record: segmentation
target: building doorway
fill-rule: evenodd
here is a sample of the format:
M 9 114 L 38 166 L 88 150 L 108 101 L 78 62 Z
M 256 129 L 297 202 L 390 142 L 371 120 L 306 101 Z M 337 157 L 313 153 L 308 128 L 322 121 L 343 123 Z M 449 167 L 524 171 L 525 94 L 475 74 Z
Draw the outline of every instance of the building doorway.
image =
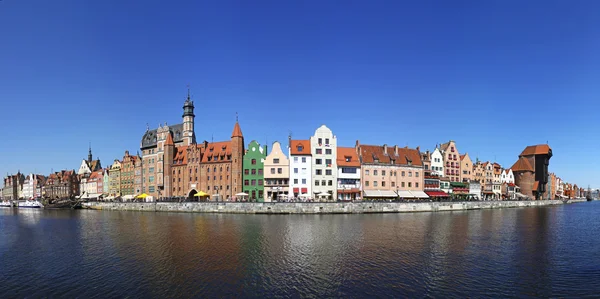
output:
M 191 201 L 193 201 L 197 199 L 195 195 L 198 193 L 195 189 L 193 189 L 189 192 L 188 197 L 188 199 Z

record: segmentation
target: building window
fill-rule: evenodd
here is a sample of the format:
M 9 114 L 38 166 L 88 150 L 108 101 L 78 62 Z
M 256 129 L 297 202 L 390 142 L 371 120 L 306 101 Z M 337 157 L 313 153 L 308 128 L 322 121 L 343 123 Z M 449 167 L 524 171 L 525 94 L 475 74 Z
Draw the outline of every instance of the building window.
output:
M 415 184 L 416 189 L 417 188 L 419 187 L 419 183 L 417 181 Z
M 258 180 L 258 185 L 261 186 L 263 185 L 263 180 L 261 179 Z
M 251 172 L 252 175 L 256 175 L 256 169 L 252 169 Z
M 297 174 L 298 174 L 298 168 L 294 168 L 294 173 Z
M 319 180 L 315 180 L 315 186 L 319 186 Z
M 326 153 L 327 155 L 331 155 L 332 154 L 332 150 L 330 149 L 326 149 Z
M 254 179 L 252 180 L 251 181 L 251 185 L 254 186 L 256 185 L 256 180 Z
M 381 184 L 382 187 L 385 187 L 385 181 L 382 181 Z
M 302 161 L 301 159 L 302 163 L 306 163 L 306 157 L 302 157 Z
M 419 177 L 419 172 L 415 172 L 415 176 L 418 177 Z
M 328 182 L 328 186 L 332 186 L 332 182 L 334 181 L 330 180 Z
M 298 162 L 298 157 L 294 157 L 294 162 Z
M 342 169 L 342 173 L 350 173 L 355 174 L 357 172 L 357 168 L 355 168 L 343 167 Z
M 395 182 L 391 182 L 391 187 L 395 187 Z
M 380 171 L 382 172 L 382 176 L 385 176 L 386 175 L 386 171 L 384 170 Z
M 315 162 L 315 164 L 320 165 L 322 164 L 322 159 L 316 159 Z
M 369 181 L 365 181 L 365 186 L 368 187 L 369 187 Z
M 405 186 L 405 182 L 401 182 L 401 187 L 404 188 Z
M 409 188 L 413 186 L 410 186 L 413 184 L 410 182 L 408 182 L 408 186 Z
M 322 143 L 322 138 L 318 138 L 318 144 L 321 145 Z
M 275 168 L 271 168 L 270 171 L 271 169 L 271 174 L 275 174 Z
M 329 145 L 329 140 L 327 137 L 325 140 L 325 144 L 328 145 Z
M 294 179 L 293 182 L 294 184 L 298 184 L 298 179 Z
M 302 179 L 302 184 L 306 184 L 306 179 Z M 295 179 L 295 180 L 297 184 L 297 179 Z
M 249 175 L 249 169 L 245 169 L 244 171 L 244 175 Z M 211 169 L 207 169 L 209 170 Z M 209 172 L 211 171 L 207 171 Z
M 322 170 L 320 169 L 316 169 L 315 172 L 316 175 L 322 175 Z
M 374 170 L 373 173 L 373 175 L 377 176 L 378 174 L 378 170 Z
M 332 159 L 326 159 L 326 162 L 327 166 L 332 166 Z
M 322 154 L 322 149 L 318 148 L 316 150 L 316 154 Z
M 412 177 L 412 171 L 409 171 L 408 174 L 409 177 Z
M 278 174 L 282 174 L 282 168 L 278 168 L 277 170 Z
M 377 187 L 378 185 L 377 181 L 373 181 L 373 187 Z
M 280 159 L 276 158 L 274 158 L 273 161 L 274 164 L 279 164 L 280 163 Z
M 251 162 L 252 165 L 256 165 L 256 159 L 252 159 Z
M 297 151 L 300 152 L 304 151 L 303 150 L 303 146 L 302 145 L 298 145 L 297 147 Z
M 326 171 L 326 175 L 332 175 L 332 170 L 331 169 L 327 169 Z
M 249 185 L 249 180 L 244 180 L 244 185 L 247 186 Z

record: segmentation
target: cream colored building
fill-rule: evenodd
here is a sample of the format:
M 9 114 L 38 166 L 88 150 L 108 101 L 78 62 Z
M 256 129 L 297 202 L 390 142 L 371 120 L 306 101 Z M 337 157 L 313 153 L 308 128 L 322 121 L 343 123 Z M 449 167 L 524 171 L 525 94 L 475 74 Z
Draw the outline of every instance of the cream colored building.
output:
M 109 193 L 110 197 L 117 197 L 121 195 L 121 188 L 120 179 L 122 163 L 117 159 L 115 159 L 113 164 L 110 166 L 109 175 Z
M 287 157 L 283 152 L 281 148 L 281 144 L 278 142 L 274 142 L 271 151 L 264 160 L 264 186 L 265 202 L 278 201 L 282 201 L 288 199 L 289 193 L 289 161 Z
M 474 166 L 470 157 L 468 153 L 463 154 L 465 155 L 460 155 L 460 178 L 461 182 L 465 183 L 469 183 L 474 178 L 473 171 L 473 166 Z

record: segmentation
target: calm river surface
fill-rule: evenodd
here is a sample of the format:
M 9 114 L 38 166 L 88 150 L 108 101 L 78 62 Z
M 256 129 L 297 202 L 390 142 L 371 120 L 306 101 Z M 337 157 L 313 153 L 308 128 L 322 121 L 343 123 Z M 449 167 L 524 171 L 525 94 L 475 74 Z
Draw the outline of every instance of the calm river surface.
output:
M 64 211 L 0 209 L 0 298 L 45 297 L 117 298 L 124 297 L 160 298 L 253 297 L 344 297 L 363 298 L 386 297 L 461 297 L 591 297 L 600 295 L 600 201 L 550 207 L 431 213 L 350 215 L 237 215 L 94 211 Z

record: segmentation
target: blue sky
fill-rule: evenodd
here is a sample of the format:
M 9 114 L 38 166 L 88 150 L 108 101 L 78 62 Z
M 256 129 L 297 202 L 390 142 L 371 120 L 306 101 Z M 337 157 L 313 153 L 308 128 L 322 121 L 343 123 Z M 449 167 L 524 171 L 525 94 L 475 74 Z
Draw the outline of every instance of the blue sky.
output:
M 290 130 L 295 138 L 307 139 L 322 123 L 333 129 L 340 145 L 353 146 L 358 138 L 362 144 L 394 144 L 431 149 L 438 143 L 454 139 L 460 151 L 510 167 L 525 146 L 549 142 L 554 152 L 549 169 L 569 182 L 600 187 L 600 162 L 594 154 L 597 145 L 600 73 L 600 1 L 274 1 L 128 1 L 4 0 L 0 2 L 0 120 L 4 127 L 0 147 L 0 173 L 27 172 L 49 173 L 51 169 L 76 169 L 87 154 L 88 141 L 104 166 L 123 156 L 124 150 L 137 151 L 147 123 L 154 129 L 159 123 L 180 124 L 183 104 L 189 82 L 196 107 L 196 134 L 198 140 L 222 140 L 230 138 L 237 110 L 247 144 L 254 138 L 260 142 L 285 141 Z

